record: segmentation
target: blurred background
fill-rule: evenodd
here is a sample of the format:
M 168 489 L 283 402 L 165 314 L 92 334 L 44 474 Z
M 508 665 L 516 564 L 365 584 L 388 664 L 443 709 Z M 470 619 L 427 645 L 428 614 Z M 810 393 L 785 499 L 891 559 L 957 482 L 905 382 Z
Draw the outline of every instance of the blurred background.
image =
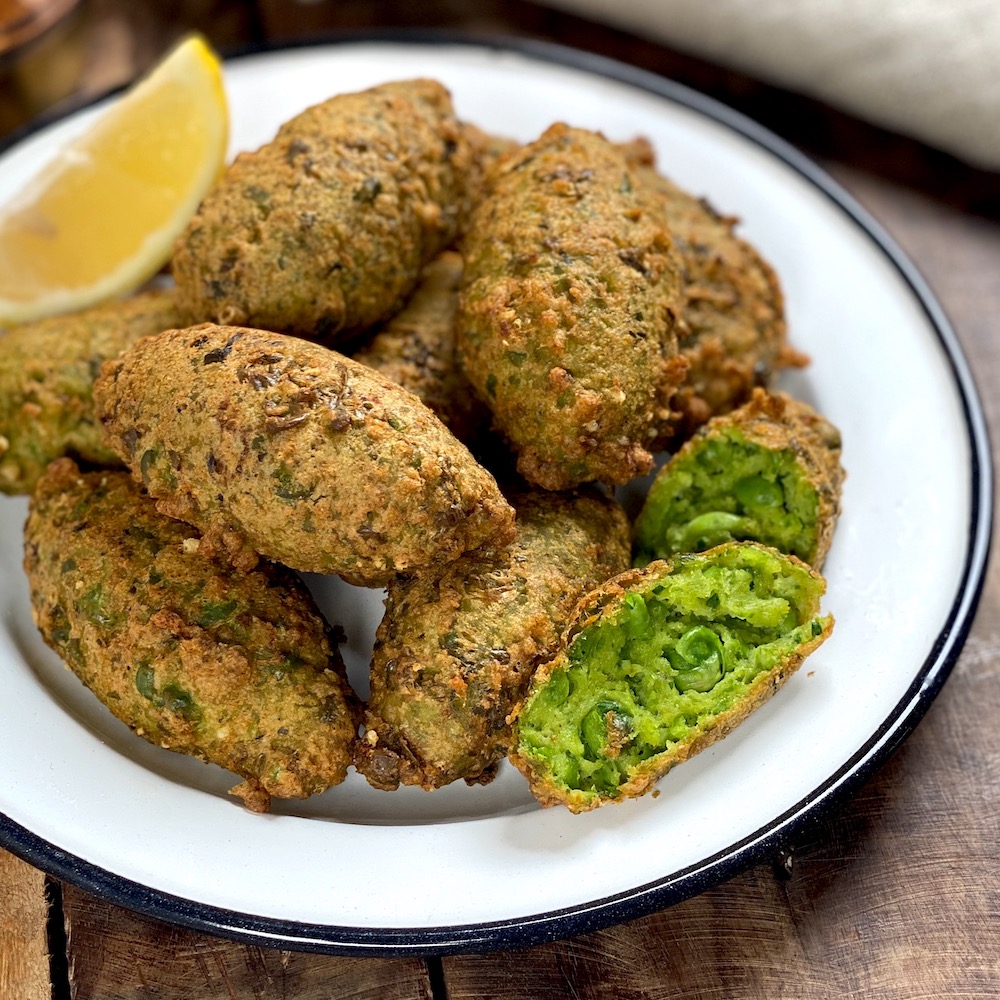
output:
M 546 0 L 542 3 L 515 0 L 265 0 L 0 0 L 0 141 L 9 140 L 28 123 L 125 84 L 152 65 L 180 35 L 195 28 L 225 55 L 251 47 L 377 30 L 436 29 L 478 37 L 526 37 L 559 43 L 608 56 L 686 83 L 750 115 L 819 160 L 851 160 L 891 181 L 929 192 L 962 208 L 995 216 L 1000 208 L 1000 115 L 993 114 L 991 97 L 1000 95 L 1000 6 L 978 0 L 887 0 L 877 8 L 825 0 L 662 0 Z

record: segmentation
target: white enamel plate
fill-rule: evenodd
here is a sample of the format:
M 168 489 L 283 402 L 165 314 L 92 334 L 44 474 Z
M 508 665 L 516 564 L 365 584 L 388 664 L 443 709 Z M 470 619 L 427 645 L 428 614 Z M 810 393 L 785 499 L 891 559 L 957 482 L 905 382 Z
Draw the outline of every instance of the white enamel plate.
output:
M 812 356 L 812 366 L 781 383 L 834 421 L 842 430 L 847 478 L 842 519 L 825 568 L 829 586 L 824 606 L 838 619 L 834 635 L 772 700 L 729 737 L 661 780 L 658 794 L 579 816 L 535 805 L 522 778 L 508 766 L 491 786 L 377 792 L 352 772 L 343 785 L 307 802 L 276 803 L 272 815 L 252 815 L 225 792 L 237 780 L 221 770 L 146 744 L 113 719 L 44 646 L 32 623 L 26 581 L 20 567 L 24 500 L 0 498 L 0 761 L 0 843 L 58 877 L 158 918 L 260 944 L 360 954 L 441 953 L 525 944 L 589 930 L 663 907 L 721 881 L 771 851 L 816 811 L 856 785 L 910 732 L 946 678 L 972 621 L 989 545 L 991 473 L 982 413 L 963 358 L 943 314 L 912 267 L 871 220 L 822 172 L 765 130 L 696 93 L 627 67 L 552 47 L 378 40 L 260 53 L 227 64 L 235 152 L 270 140 L 281 121 L 334 93 L 413 76 L 437 76 L 451 89 L 460 116 L 494 132 L 530 140 L 556 119 L 601 130 L 615 140 L 643 134 L 654 143 L 663 172 L 743 221 L 741 230 L 775 266 L 786 290 L 791 341 Z M 323 608 L 348 631 L 345 658 L 361 691 L 382 595 L 314 579 Z M 93 120 L 97 106 L 36 131 L 0 155 L 0 201 L 6 200 L 69 138 Z

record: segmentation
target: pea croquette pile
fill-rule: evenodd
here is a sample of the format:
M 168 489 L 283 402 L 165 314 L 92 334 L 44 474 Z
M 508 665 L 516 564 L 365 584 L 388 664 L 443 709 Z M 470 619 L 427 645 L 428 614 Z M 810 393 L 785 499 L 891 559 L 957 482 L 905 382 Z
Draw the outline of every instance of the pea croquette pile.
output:
M 806 404 L 768 389 L 774 373 L 808 363 L 788 342 L 778 277 L 728 218 L 662 175 L 646 139 L 620 143 L 560 122 L 523 146 L 456 119 L 449 93 L 434 80 L 405 80 L 331 98 L 285 123 L 270 144 L 235 158 L 175 245 L 171 287 L 0 334 L 0 491 L 31 494 L 24 550 L 35 620 L 45 640 L 117 718 L 151 743 L 221 765 L 242 779 L 231 792 L 260 813 L 272 799 L 314 796 L 344 780 L 351 765 L 376 789 L 490 782 L 505 757 L 525 776 L 539 801 L 579 812 L 644 793 L 672 767 L 722 737 L 779 688 L 834 627 L 819 607 L 844 477 L 837 430 Z M 359 587 L 386 588 L 385 610 L 372 655 L 369 699 L 362 704 L 349 685 L 338 649 L 344 632 L 324 619 L 298 573 L 334 574 Z M 633 524 L 611 489 L 650 472 L 662 465 Z

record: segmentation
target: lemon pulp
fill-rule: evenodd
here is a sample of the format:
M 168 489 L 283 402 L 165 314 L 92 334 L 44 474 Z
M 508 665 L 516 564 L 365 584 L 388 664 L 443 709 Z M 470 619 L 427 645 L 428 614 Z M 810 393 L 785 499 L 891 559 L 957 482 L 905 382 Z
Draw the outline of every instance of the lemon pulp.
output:
M 219 60 L 202 38 L 191 35 L 172 50 L 149 75 L 137 83 L 80 137 L 64 149 L 12 202 L 0 210 L 0 323 L 19 322 L 54 313 L 81 308 L 130 290 L 157 272 L 169 257 L 172 245 L 223 167 L 228 136 L 228 112 Z

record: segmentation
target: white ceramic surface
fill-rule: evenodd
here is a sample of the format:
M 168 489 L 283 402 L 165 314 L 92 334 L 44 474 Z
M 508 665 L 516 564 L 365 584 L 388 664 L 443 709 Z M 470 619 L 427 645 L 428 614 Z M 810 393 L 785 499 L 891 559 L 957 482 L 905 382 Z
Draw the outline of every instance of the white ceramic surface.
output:
M 278 803 L 270 816 L 251 815 L 224 793 L 236 780 L 220 770 L 147 745 L 114 720 L 43 645 L 32 624 L 26 582 L 20 567 L 24 500 L 0 498 L 0 761 L 0 813 L 30 835 L 35 860 L 107 892 L 134 883 L 153 893 L 123 901 L 171 916 L 172 896 L 194 904 L 194 923 L 202 906 L 263 919 L 255 934 L 315 946 L 379 948 L 396 928 L 415 946 L 442 939 L 442 929 L 481 924 L 530 925 L 560 909 L 579 915 L 690 870 L 725 871 L 719 865 L 822 797 L 855 766 L 855 755 L 876 756 L 904 723 L 942 630 L 967 584 L 976 448 L 948 354 L 920 298 L 878 243 L 828 193 L 766 146 L 701 112 L 624 82 L 527 54 L 475 46 L 361 43 L 274 52 L 242 58 L 226 68 L 235 151 L 268 141 L 283 118 L 336 92 L 420 74 L 438 77 L 451 88 L 461 116 L 495 132 L 529 140 L 556 119 L 600 129 L 616 140 L 646 134 L 657 149 L 663 172 L 744 221 L 741 230 L 776 267 L 786 290 L 791 339 L 814 363 L 781 384 L 814 404 L 842 429 L 847 478 L 842 519 L 826 566 L 829 588 L 824 607 L 838 619 L 834 635 L 776 697 L 728 738 L 666 777 L 654 796 L 578 816 L 536 808 L 523 780 L 507 766 L 491 786 L 376 792 L 353 772 L 344 785 L 305 803 Z M 360 688 L 382 596 L 326 579 L 311 581 L 330 617 L 347 628 L 346 659 Z M 42 130 L 0 157 L 0 200 L 5 200 L 100 109 L 93 109 Z

